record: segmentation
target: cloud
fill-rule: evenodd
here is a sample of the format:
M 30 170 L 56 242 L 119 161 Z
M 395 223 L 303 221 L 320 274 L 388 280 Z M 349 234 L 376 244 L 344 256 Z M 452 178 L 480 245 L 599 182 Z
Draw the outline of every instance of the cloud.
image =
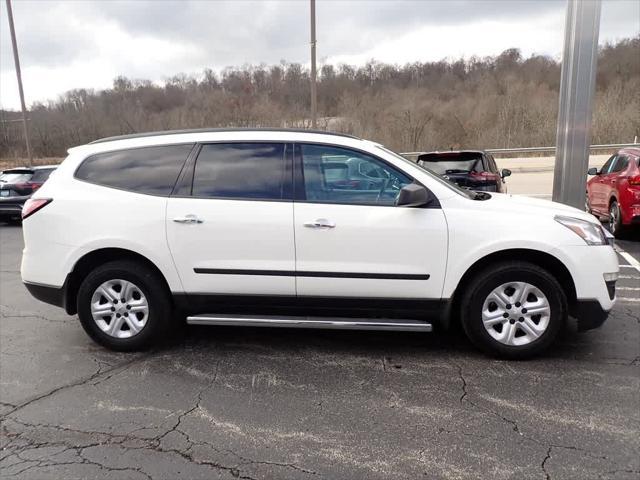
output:
M 179 72 L 196 73 L 208 68 L 219 70 L 230 65 L 277 63 L 281 60 L 307 63 L 309 56 L 309 5 L 307 0 L 261 1 L 170 0 L 160 1 L 89 0 L 75 1 L 14 0 L 14 10 L 27 103 L 53 98 L 71 88 L 106 88 L 117 75 L 161 81 Z M 326 62 L 364 63 L 370 59 L 393 63 L 434 60 L 449 57 L 494 55 L 509 47 L 520 48 L 525 55 L 536 53 L 558 56 L 562 49 L 565 0 L 452 0 L 448 1 L 422 0 L 317 0 L 318 34 L 318 57 Z M 604 0 L 602 13 L 601 43 L 638 34 L 640 30 L 640 3 L 635 0 Z M 0 105 L 14 109 L 19 105 L 5 10 L 0 10 Z

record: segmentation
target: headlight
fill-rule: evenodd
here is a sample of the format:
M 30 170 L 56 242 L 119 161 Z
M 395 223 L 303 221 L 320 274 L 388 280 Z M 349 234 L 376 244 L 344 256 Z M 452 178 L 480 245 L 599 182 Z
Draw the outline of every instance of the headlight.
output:
M 556 216 L 555 220 L 571 230 L 579 236 L 589 245 L 606 245 L 608 244 L 605 232 L 601 225 L 577 218 L 561 216 Z

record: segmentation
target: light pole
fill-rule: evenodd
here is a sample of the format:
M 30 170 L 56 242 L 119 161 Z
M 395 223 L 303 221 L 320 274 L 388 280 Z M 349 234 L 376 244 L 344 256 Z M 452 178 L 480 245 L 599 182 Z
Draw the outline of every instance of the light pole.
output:
M 593 96 L 595 91 L 598 41 L 600 21 L 601 0 L 567 0 L 567 8 L 561 78 L 557 128 L 556 155 L 553 189 L 553 201 L 564 203 L 581 209 L 585 208 L 585 183 L 589 160 Z
M 15 30 L 14 25 L 12 9 L 10 0 L 6 0 L 7 13 L 9 24 L 16 73 L 17 77 L 22 113 L 23 130 L 27 152 L 28 161 L 30 167 L 32 164 L 32 155 L 29 137 L 29 130 L 27 121 L 27 117 L 21 73 Z
M 310 27 L 311 37 L 311 74 L 310 72 L 311 80 L 311 114 L 312 128 L 317 128 L 317 100 L 316 77 L 316 23 L 315 4 L 315 0 L 310 0 L 310 17 L 311 23 Z

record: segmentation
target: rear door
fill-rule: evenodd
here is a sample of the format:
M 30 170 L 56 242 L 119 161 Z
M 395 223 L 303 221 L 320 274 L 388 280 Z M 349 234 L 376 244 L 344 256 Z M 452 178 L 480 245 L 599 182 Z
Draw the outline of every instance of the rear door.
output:
M 186 292 L 193 294 L 260 294 L 295 295 L 295 257 L 294 253 L 291 148 L 283 143 L 261 142 L 204 144 L 185 169 L 167 206 L 166 225 L 167 237 L 173 258 Z
M 618 197 L 617 192 L 619 178 L 622 171 L 625 170 L 628 165 L 628 157 L 624 155 L 617 155 L 615 162 L 612 163 L 606 175 L 603 176 L 602 181 L 603 188 L 602 189 L 602 196 L 603 206 L 608 212 L 609 203 L 612 196 Z
M 401 186 L 413 182 L 411 178 L 383 160 L 363 152 L 329 145 L 304 144 L 296 147 L 295 174 L 295 202 L 294 206 L 297 286 L 298 296 L 417 299 L 440 299 L 443 285 L 447 256 L 447 226 L 441 208 L 406 208 L 393 206 Z M 341 163 L 358 164 L 360 174 L 336 184 L 332 179 L 334 164 Z M 363 173 L 369 178 L 364 181 L 361 177 Z

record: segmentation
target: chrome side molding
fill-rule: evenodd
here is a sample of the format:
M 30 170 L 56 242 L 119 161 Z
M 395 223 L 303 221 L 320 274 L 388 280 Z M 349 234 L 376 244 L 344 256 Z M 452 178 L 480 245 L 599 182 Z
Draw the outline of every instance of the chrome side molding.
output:
M 276 327 L 322 329 L 367 330 L 397 331 L 432 332 L 432 324 L 417 320 L 391 319 L 330 318 L 316 317 L 282 316 L 270 316 L 218 314 L 202 314 L 187 317 L 187 323 L 193 325 L 243 326 L 260 327 Z

